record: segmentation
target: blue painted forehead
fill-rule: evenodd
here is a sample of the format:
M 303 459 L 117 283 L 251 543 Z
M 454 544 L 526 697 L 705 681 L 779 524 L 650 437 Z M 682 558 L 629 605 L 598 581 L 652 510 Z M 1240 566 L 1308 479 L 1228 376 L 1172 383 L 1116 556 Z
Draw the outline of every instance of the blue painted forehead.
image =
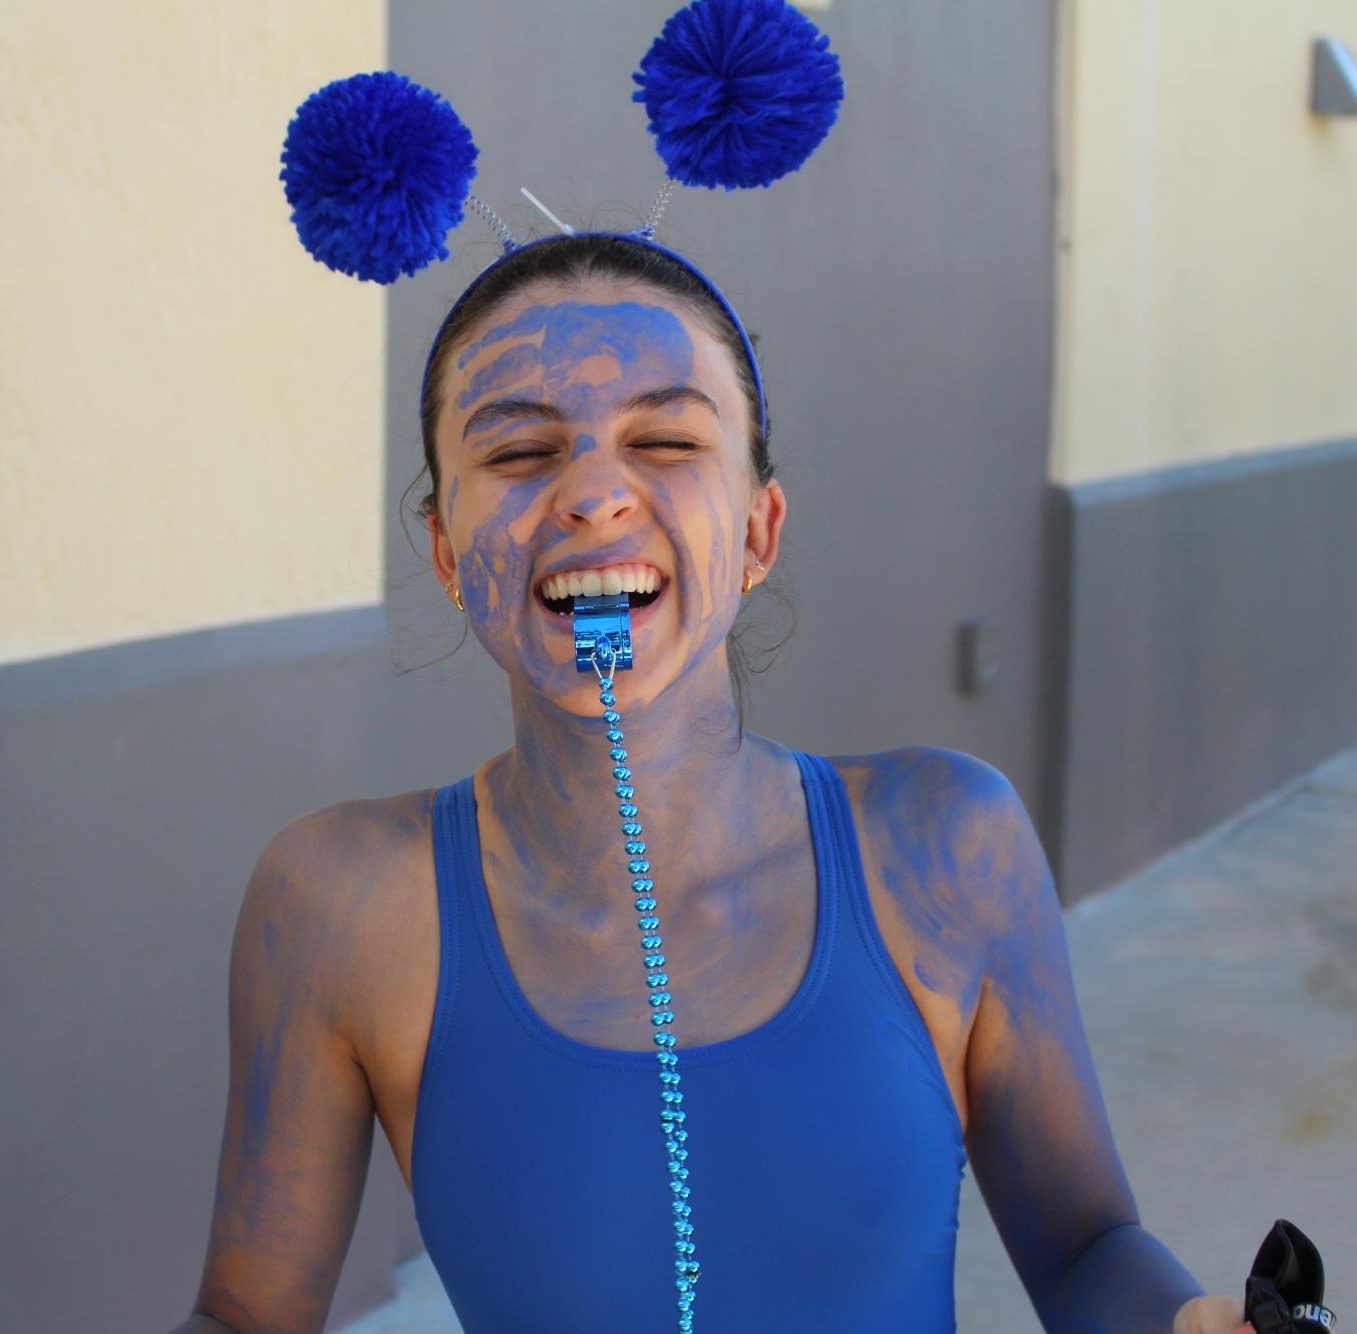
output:
M 719 287 L 689 260 L 677 252 L 634 233 L 575 233 L 582 236 L 604 236 L 651 249 L 664 255 L 681 266 L 701 283 L 728 317 L 739 336 L 757 393 L 761 437 L 766 440 L 768 432 L 768 416 L 764 386 L 757 358 L 748 332 L 734 308 Z M 432 342 L 423 373 L 421 389 L 421 403 L 426 401 L 436 352 L 439 347 L 444 331 L 453 321 L 469 298 L 486 278 L 522 251 L 560 238 L 552 235 L 514 248 L 481 273 L 467 288 L 449 310 Z

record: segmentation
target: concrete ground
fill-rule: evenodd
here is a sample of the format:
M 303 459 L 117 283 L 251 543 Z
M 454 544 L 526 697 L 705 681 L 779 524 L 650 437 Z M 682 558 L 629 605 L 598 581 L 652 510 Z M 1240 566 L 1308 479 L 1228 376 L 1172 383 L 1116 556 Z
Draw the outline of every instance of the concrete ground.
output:
M 1118 1143 L 1147 1226 L 1169 1244 L 1210 1290 L 1240 1293 L 1257 1246 L 1275 1217 L 1289 1217 L 1315 1240 L 1328 1263 L 1328 1302 L 1344 1325 L 1357 1320 L 1357 861 L 1357 754 L 1357 749 L 1338 757 L 1121 885 L 1075 906 L 1066 918 L 1081 1003 Z M 963 1190 L 957 1274 L 957 1309 L 960 1334 L 1001 1329 L 1011 1334 L 1040 1331 L 970 1177 Z M 402 1267 L 399 1298 L 344 1329 L 347 1334 L 461 1334 L 426 1256 Z

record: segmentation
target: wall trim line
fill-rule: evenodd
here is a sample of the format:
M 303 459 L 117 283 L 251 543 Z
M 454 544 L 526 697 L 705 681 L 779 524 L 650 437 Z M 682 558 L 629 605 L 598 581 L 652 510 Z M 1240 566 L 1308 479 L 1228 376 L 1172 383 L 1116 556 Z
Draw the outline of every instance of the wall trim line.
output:
M 276 617 L 133 641 L 0 665 L 0 715 L 39 709 L 67 702 L 162 685 L 173 681 L 201 677 L 248 665 L 282 662 L 306 656 L 355 648 L 382 640 L 388 633 L 385 606 L 376 605 Z
M 1247 479 L 1349 457 L 1357 457 L 1357 436 L 1314 444 L 1284 447 L 1158 468 L 1148 472 L 1071 484 L 1054 483 L 1067 493 L 1078 508 L 1092 504 L 1138 499 L 1161 492 Z

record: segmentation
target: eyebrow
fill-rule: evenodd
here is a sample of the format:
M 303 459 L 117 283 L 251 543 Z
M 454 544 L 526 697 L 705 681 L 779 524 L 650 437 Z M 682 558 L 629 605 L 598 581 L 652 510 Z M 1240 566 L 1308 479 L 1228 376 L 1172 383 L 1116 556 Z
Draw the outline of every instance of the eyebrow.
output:
M 468 417 L 462 433 L 463 439 L 473 432 L 481 430 L 503 421 L 518 419 L 542 419 L 559 422 L 565 420 L 565 412 L 555 405 L 534 399 L 509 398 L 495 400 L 480 407 Z
M 508 398 L 494 400 L 481 406 L 469 416 L 462 432 L 464 440 L 471 434 L 504 421 L 520 419 L 535 419 L 561 422 L 566 420 L 566 413 L 556 405 L 536 399 Z M 720 414 L 715 401 L 707 394 L 691 386 L 674 385 L 640 392 L 629 397 L 619 405 L 618 412 L 623 415 L 642 410 L 653 410 L 677 404 L 690 404 L 705 407 L 720 421 Z
M 715 401 L 705 393 L 691 386 L 675 385 L 659 389 L 644 391 L 630 397 L 621 404 L 619 411 L 623 414 L 641 410 L 662 408 L 675 404 L 687 403 L 705 407 L 719 420 L 720 415 Z

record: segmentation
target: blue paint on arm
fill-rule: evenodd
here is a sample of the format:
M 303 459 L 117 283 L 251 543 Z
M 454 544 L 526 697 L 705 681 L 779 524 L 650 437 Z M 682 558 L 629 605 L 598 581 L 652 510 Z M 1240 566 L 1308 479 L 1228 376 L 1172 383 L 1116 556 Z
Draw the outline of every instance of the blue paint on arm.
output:
M 868 783 L 869 807 L 886 826 L 878 835 L 889 849 L 882 876 L 909 924 L 915 949 L 914 974 L 929 990 L 947 998 L 970 1029 L 966 1053 L 967 1149 L 982 1192 L 1036 1309 L 1048 1330 L 1169 1331 L 1177 1308 L 1201 1290 L 1180 1263 L 1143 1228 L 1113 1140 L 1075 997 L 1060 907 L 1045 854 L 1019 795 L 999 770 L 961 752 L 922 747 L 884 758 Z

